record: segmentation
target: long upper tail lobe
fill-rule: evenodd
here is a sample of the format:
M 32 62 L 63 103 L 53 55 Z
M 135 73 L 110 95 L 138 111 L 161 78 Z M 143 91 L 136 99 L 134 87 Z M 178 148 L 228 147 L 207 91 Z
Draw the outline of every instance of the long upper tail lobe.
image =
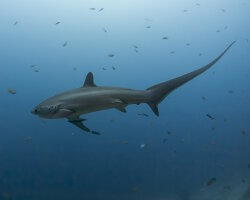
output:
M 218 57 L 208 64 L 198 69 L 186 74 L 181 76 L 167 81 L 153 86 L 147 89 L 148 97 L 148 102 L 147 102 L 150 107 L 157 116 L 159 116 L 158 105 L 167 95 L 177 88 L 201 74 L 207 70 L 215 64 L 229 49 L 235 42 L 234 40 Z

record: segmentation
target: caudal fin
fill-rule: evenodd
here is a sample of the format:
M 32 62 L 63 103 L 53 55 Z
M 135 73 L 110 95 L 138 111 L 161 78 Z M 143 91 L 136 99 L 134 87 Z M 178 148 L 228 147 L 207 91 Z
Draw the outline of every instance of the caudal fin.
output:
M 208 64 L 200 68 L 189 73 L 185 74 L 181 76 L 167 81 L 153 86 L 147 89 L 147 91 L 149 98 L 148 104 L 154 113 L 158 116 L 159 116 L 158 105 L 167 95 L 177 88 L 201 74 L 207 70 L 215 64 L 229 49 L 235 42 L 234 40 L 218 57 Z

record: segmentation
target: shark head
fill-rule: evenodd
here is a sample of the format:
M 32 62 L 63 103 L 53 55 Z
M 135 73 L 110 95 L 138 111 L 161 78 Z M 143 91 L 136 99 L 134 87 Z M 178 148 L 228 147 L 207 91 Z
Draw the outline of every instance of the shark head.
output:
M 57 111 L 58 110 L 57 106 L 49 105 L 39 105 L 35 107 L 31 112 L 31 113 L 39 116 L 43 118 L 53 118 L 53 116 Z
M 53 119 L 62 118 L 67 117 L 73 113 L 73 111 L 65 108 L 60 104 L 51 104 L 44 102 L 35 107 L 31 112 L 33 114 L 37 115 L 42 118 Z

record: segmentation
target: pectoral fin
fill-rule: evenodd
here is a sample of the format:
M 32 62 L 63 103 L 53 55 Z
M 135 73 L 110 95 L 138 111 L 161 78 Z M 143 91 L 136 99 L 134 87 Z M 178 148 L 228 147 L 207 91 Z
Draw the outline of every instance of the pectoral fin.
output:
M 68 117 L 68 122 L 69 122 L 76 126 L 84 131 L 88 132 L 95 135 L 100 135 L 100 133 L 96 131 L 92 131 L 87 127 L 83 124 L 83 121 L 86 121 L 86 119 L 82 119 L 78 116 L 74 116 L 69 118 Z
M 83 124 L 82 122 L 86 120 L 84 119 L 80 119 L 79 117 L 79 120 L 70 120 L 70 119 L 67 121 L 73 124 L 79 128 L 87 132 L 90 132 L 90 129 L 84 125 Z
M 73 124 L 79 128 L 87 132 L 90 132 L 90 129 L 84 125 L 83 124 L 82 122 L 86 120 L 87 119 L 82 119 L 78 116 L 75 116 L 68 118 L 68 122 L 72 123 Z

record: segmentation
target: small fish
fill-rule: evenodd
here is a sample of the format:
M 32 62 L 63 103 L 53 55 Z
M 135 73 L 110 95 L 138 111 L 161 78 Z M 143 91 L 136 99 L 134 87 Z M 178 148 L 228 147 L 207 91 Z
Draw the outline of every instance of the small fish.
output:
M 198 56 L 202 56 L 202 53 L 199 53 Z
M 61 23 L 59 21 L 55 23 L 55 25 L 59 25 Z
M 103 71 L 108 70 L 104 67 L 102 67 L 102 70 L 105 70 Z
M 113 65 L 112 68 L 114 71 L 116 69 Z
M 104 27 L 102 30 L 106 33 L 107 31 Z
M 175 54 L 175 51 L 171 51 L 170 54 Z
M 207 117 L 213 120 L 216 118 L 210 115 L 211 114 L 206 114 Z
M 214 126 L 211 128 L 214 132 L 216 129 L 216 127 Z
M 224 185 L 223 189 L 229 191 L 232 189 L 231 186 L 227 186 L 229 185 L 225 186 Z
M 31 136 L 27 136 L 23 139 L 27 142 L 28 142 L 33 138 Z
M 208 180 L 206 185 L 209 186 L 213 185 L 217 180 L 217 179 L 213 177 L 214 178 L 212 178 Z
M 250 164 L 249 163 L 248 168 L 250 168 Z
M 140 148 L 144 148 L 148 145 L 146 144 L 142 144 L 141 143 Z
M 136 49 L 140 48 L 136 45 L 134 45 L 132 46 Z
M 191 44 L 190 43 L 186 43 L 186 46 L 190 46 Z
M 75 71 L 78 69 L 75 67 L 72 69 Z
M 147 117 L 149 117 L 149 115 L 145 113 L 139 113 L 136 115 Z
M 150 29 L 151 27 L 152 26 L 147 26 L 144 28 Z
M 138 188 L 136 187 L 132 187 L 131 191 L 135 193 L 136 192 L 138 191 Z
M 16 95 L 16 91 L 12 89 L 8 89 L 8 91 L 9 93 L 14 95 L 15 93 Z
M 167 40 L 169 38 L 165 36 L 161 38 L 164 40 Z
M 88 8 L 91 10 L 96 10 L 96 8 Z
M 228 91 L 229 94 L 233 94 L 233 91 L 231 90 Z
M 241 134 L 244 135 L 246 135 L 248 133 L 244 130 L 242 130 Z
M 102 134 L 96 131 L 93 131 L 92 129 L 91 133 L 96 135 L 100 135 Z
M 218 33 L 221 31 L 219 29 L 215 31 Z
M 35 66 L 37 65 L 33 64 L 29 66 L 31 67 L 29 68 L 32 68 L 37 67 Z
M 242 179 L 242 183 L 246 183 L 246 180 L 244 179 Z
M 77 177 L 73 175 L 72 177 L 72 181 L 77 181 Z
M 136 49 L 133 50 L 137 53 L 140 52 Z
M 17 22 L 14 22 L 13 26 L 14 24 L 14 26 L 18 24 L 18 21 L 15 21 Z
M 112 123 L 116 120 L 113 119 L 110 119 L 109 122 Z
M 221 10 L 222 12 L 226 12 L 226 10 L 222 8 Z
M 194 5 L 199 6 L 200 6 L 200 3 L 197 3 Z
M 206 100 L 206 97 L 204 96 L 200 97 L 203 99 L 201 100 Z
M 228 28 L 228 26 L 226 26 L 225 25 L 224 30 L 227 30 Z
M 67 41 L 61 46 L 66 47 L 68 43 L 68 42 Z
M 183 12 L 187 12 L 189 10 L 184 9 Z
M 97 11 L 100 12 L 105 9 L 103 8 L 101 8 Z
M 114 57 L 114 54 L 108 54 L 108 57 L 112 57 L 110 58 Z
M 172 135 L 172 132 L 171 131 L 167 131 L 168 136 L 169 135 Z
M 1 196 L 3 200 L 11 200 L 12 198 L 10 194 L 8 193 L 3 193 Z
M 38 73 L 40 71 L 37 69 L 35 69 L 34 72 Z
M 167 138 L 164 138 L 163 141 L 163 143 L 166 143 L 167 142 Z

